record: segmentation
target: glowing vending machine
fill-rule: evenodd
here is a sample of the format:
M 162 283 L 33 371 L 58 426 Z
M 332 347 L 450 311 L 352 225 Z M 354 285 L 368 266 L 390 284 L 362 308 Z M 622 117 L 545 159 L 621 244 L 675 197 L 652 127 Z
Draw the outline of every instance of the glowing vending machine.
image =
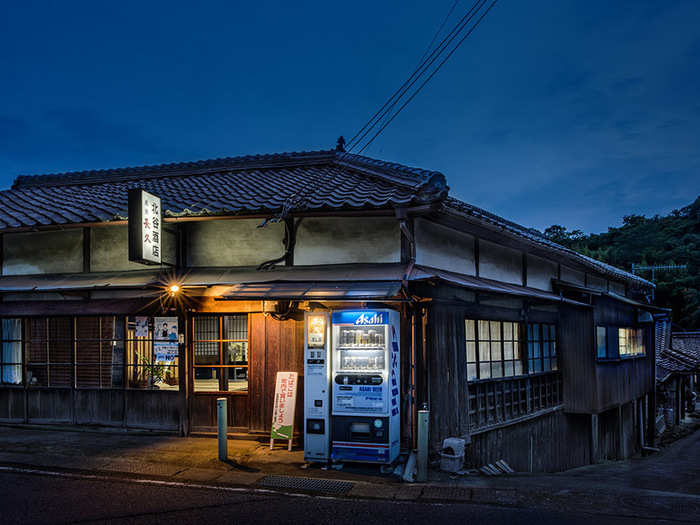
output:
M 350 461 L 384 463 L 391 463 L 398 457 L 400 444 L 400 420 L 399 313 L 392 310 L 346 310 L 332 312 L 332 412 L 331 459 L 335 461 Z
M 304 393 L 304 456 L 306 461 L 316 461 L 325 462 L 329 460 L 330 435 L 329 419 L 330 415 L 330 317 L 328 312 L 305 312 Z

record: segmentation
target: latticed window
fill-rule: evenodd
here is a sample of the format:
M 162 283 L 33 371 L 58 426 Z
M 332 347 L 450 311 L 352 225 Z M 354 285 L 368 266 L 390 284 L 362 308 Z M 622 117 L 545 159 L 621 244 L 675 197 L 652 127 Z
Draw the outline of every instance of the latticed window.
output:
M 77 388 L 121 388 L 124 383 L 124 317 L 118 316 L 90 316 L 75 318 L 75 375 Z
M 527 330 L 528 354 L 528 373 L 546 372 L 558 369 L 558 363 L 556 343 L 556 326 L 552 324 L 529 324 Z
M 643 328 L 618 328 L 618 339 L 619 353 L 620 357 L 624 357 L 641 356 L 646 354 Z
M 194 357 L 193 361 L 194 375 L 194 391 L 248 391 L 248 354 L 249 350 L 248 329 L 248 314 L 233 314 L 231 315 L 203 316 L 197 316 L 193 318 L 193 335 Z
M 27 318 L 25 324 L 25 340 L 27 359 L 27 383 L 31 386 L 73 387 L 73 317 L 50 317 L 48 318 Z
M 159 361 L 154 350 L 154 327 L 150 324 L 152 319 L 141 317 L 129 317 L 127 321 L 126 338 L 125 342 L 127 359 L 126 371 L 128 388 L 141 389 L 179 390 L 179 356 L 175 356 L 173 360 Z M 144 323 L 137 332 L 137 326 L 139 322 Z M 140 331 L 141 335 L 137 336 Z
M 466 319 L 465 323 L 467 358 L 467 372 L 469 380 L 508 377 L 519 375 L 523 374 L 523 368 L 519 340 L 519 324 L 515 322 L 510 322 Z
M 21 384 L 23 379 L 22 368 L 22 319 L 18 318 L 9 319 L 3 319 L 0 328 L 1 332 L 0 337 L 2 341 L 2 352 L 0 356 L 0 383 L 5 384 Z

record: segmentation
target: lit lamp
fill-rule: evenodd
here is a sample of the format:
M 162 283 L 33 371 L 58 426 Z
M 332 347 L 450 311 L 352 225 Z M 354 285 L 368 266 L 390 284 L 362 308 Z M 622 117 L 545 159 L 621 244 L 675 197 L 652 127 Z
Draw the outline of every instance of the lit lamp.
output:
M 326 327 L 326 319 L 325 315 L 309 315 L 307 318 L 307 343 L 309 347 L 325 347 Z
M 177 284 L 173 284 L 169 286 L 168 289 L 170 295 L 173 296 L 177 295 L 180 291 L 181 289 L 179 285 Z

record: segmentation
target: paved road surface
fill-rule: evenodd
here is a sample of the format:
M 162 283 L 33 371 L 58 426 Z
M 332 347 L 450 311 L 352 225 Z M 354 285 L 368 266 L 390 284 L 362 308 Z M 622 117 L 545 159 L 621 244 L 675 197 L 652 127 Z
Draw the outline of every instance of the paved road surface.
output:
M 281 494 L 266 494 L 133 483 L 126 480 L 92 480 L 6 472 L 0 474 L 0 524 L 59 523 L 84 523 L 185 524 L 192 523 L 212 525 L 219 523 L 326 523 L 335 525 L 373 523 L 409 524 L 414 523 L 443 524 L 460 523 L 497 525 L 502 524 L 514 525 L 522 523 L 555 524 L 569 523 L 592 524 L 633 524 L 657 523 L 659 521 L 603 515 L 592 516 L 578 513 L 573 509 L 568 513 L 467 504 L 437 504 L 406 502 L 351 500 L 313 497 L 293 497 Z

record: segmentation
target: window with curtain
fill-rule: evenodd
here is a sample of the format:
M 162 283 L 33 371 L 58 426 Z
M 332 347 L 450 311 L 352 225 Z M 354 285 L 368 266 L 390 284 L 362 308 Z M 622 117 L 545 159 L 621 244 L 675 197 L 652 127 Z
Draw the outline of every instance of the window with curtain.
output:
M 25 337 L 27 368 L 26 382 L 30 386 L 73 387 L 73 317 L 43 317 L 41 318 L 26 318 L 25 323 Z
M 546 372 L 558 370 L 558 362 L 556 346 L 556 326 L 551 324 L 534 323 L 536 324 L 528 324 L 527 332 L 528 352 L 528 373 Z
M 618 329 L 618 342 L 619 354 L 621 358 L 647 355 L 646 352 L 644 337 L 644 328 L 632 328 L 622 327 Z
M 129 317 L 127 320 L 126 341 L 125 341 L 127 360 L 126 372 L 127 376 L 127 388 L 138 389 L 165 390 L 179 390 L 179 356 L 171 361 L 157 361 L 154 350 L 153 318 L 149 318 L 146 327 L 147 335 L 136 335 L 136 331 L 137 317 Z
M 195 392 L 237 391 L 244 392 L 248 390 L 248 356 L 249 350 L 248 327 L 248 314 L 233 314 L 231 315 L 199 316 L 193 317 L 193 344 L 194 348 L 193 365 L 194 387 Z
M 519 341 L 519 323 L 496 321 L 466 319 L 465 324 L 468 380 L 508 377 L 522 375 L 523 369 Z
M 2 319 L 0 326 L 1 331 L 0 336 L 2 343 L 2 353 L 0 356 L 0 382 L 3 384 L 12 384 L 17 385 L 22 384 L 22 319 L 16 318 Z

